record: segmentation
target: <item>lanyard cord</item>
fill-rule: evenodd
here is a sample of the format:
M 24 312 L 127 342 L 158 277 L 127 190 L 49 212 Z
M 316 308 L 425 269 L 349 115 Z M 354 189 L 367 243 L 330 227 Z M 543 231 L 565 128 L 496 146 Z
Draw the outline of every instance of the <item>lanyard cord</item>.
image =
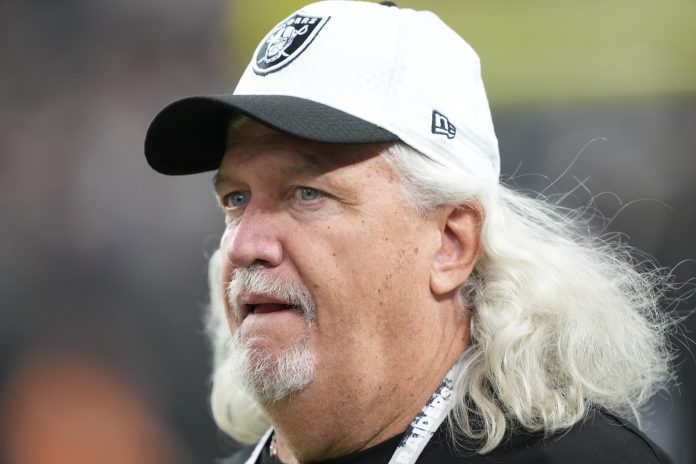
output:
M 414 418 L 388 464 L 414 464 L 436 431 L 440 426 L 454 406 L 453 402 L 454 384 L 462 366 L 462 357 L 450 369 L 440 385 L 420 412 Z

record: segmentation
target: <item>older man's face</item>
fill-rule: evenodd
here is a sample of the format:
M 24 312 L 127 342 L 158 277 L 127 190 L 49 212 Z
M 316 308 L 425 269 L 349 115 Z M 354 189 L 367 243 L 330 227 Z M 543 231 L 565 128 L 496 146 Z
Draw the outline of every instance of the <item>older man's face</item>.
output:
M 312 143 L 287 136 L 254 122 L 246 122 L 235 133 L 216 178 L 216 192 L 225 211 L 226 227 L 221 243 L 224 285 L 233 280 L 227 310 L 232 330 L 246 351 L 267 361 L 263 368 L 273 376 L 280 367 L 273 362 L 304 349 L 304 362 L 312 362 L 314 370 L 309 386 L 331 383 L 341 388 L 376 389 L 391 377 L 398 378 L 400 367 L 418 355 L 419 348 L 430 341 L 430 316 L 426 306 L 432 297 L 429 284 L 432 259 L 439 245 L 441 225 L 433 215 L 418 215 L 405 202 L 400 178 L 380 155 L 385 145 L 337 145 Z

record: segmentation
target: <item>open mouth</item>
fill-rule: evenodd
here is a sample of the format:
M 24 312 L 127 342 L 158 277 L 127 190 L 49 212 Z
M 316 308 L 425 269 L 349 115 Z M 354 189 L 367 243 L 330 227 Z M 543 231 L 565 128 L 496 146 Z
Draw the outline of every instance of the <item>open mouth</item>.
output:
M 296 305 L 277 303 L 262 303 L 258 304 L 251 304 L 245 305 L 246 313 L 247 315 L 252 314 L 265 314 L 274 312 L 291 310 L 292 311 L 300 311 L 300 308 Z

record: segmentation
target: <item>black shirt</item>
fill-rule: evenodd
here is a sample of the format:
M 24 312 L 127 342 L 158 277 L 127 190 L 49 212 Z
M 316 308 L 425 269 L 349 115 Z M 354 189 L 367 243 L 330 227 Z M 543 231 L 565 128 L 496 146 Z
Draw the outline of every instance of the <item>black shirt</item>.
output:
M 517 432 L 511 434 L 493 451 L 485 455 L 475 454 L 472 443 L 468 450 L 455 449 L 448 437 L 446 422 L 440 427 L 417 460 L 417 464 L 596 464 L 671 464 L 672 462 L 665 452 L 631 424 L 616 416 L 603 410 L 589 413 L 587 418 L 569 429 L 549 437 L 538 434 Z M 324 464 L 388 464 L 402 436 L 396 436 L 371 448 L 335 459 L 323 461 Z M 222 463 L 224 464 L 243 464 L 253 450 L 253 446 L 241 450 Z M 271 459 L 267 445 L 256 464 L 279 464 L 278 460 Z

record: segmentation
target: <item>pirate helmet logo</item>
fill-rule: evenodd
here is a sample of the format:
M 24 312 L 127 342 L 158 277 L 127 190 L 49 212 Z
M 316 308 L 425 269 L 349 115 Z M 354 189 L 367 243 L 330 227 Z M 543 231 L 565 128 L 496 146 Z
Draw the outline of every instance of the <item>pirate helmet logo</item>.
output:
M 303 52 L 310 44 L 330 17 L 316 17 L 299 14 L 295 14 L 277 25 L 261 42 L 257 48 L 254 57 L 253 68 L 256 74 L 263 75 L 277 71 L 287 65 Z

